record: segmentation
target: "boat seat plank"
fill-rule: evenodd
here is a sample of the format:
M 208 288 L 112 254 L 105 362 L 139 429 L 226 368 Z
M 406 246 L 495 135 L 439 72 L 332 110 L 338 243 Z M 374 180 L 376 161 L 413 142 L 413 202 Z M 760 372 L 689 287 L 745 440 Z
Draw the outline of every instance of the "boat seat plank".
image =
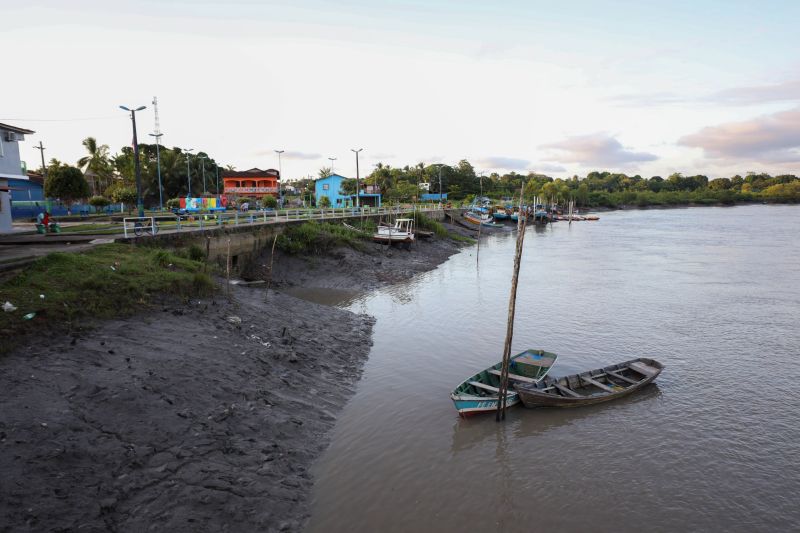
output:
M 559 384 L 554 382 L 552 386 L 566 395 L 578 398 L 582 397 L 583 396 L 579 394 L 570 389 Z
M 580 379 L 593 385 L 607 392 L 615 392 L 614 389 L 590 377 L 580 376 Z
M 632 384 L 636 384 L 639 382 L 638 381 L 627 377 L 620 374 L 616 372 L 608 370 L 606 370 L 605 373 L 611 376 L 622 380 L 628 383 Z
M 476 387 L 482 388 L 484 389 L 492 392 L 499 393 L 499 388 L 491 386 L 490 385 L 475 381 L 470 381 L 469 384 Z
M 523 382 L 531 383 L 535 383 L 539 382 L 536 379 L 511 373 L 509 371 L 508 378 L 510 379 Z M 499 376 L 503 375 L 500 370 L 493 369 L 488 371 L 490 373 Z
M 637 361 L 630 364 L 629 367 L 633 370 L 648 377 L 654 375 L 658 374 L 659 370 L 639 361 Z

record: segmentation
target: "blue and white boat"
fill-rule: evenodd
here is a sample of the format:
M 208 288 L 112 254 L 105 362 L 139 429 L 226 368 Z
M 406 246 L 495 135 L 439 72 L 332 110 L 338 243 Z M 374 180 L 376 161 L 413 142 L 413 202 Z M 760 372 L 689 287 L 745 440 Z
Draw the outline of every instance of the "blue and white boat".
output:
M 459 414 L 463 416 L 484 412 L 492 412 L 498 409 L 500 379 L 502 362 L 500 362 L 464 380 L 451 394 L 451 398 Z M 535 384 L 544 378 L 557 359 L 556 354 L 539 350 L 529 349 L 511 357 L 509 369 L 509 383 L 520 382 Z M 520 398 L 510 386 L 506 398 L 506 406 L 510 407 L 520 402 Z

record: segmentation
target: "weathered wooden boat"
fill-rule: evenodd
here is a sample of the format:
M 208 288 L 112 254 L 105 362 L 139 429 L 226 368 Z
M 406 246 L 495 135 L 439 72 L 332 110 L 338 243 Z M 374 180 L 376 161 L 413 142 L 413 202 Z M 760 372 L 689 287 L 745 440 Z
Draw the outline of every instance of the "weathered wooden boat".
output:
M 498 408 L 501 363 L 497 363 L 465 380 L 450 394 L 459 415 L 465 416 L 482 412 L 494 412 Z M 537 383 L 545 377 L 557 359 L 558 355 L 540 350 L 530 349 L 511 357 L 508 380 L 533 384 Z M 518 395 L 513 389 L 509 388 L 506 398 L 508 408 L 520 402 Z
M 412 243 L 415 238 L 413 227 L 414 223 L 413 219 L 407 218 L 398 218 L 393 226 L 379 225 L 376 232 L 373 235 L 373 241 L 386 244 L 397 243 Z
M 475 225 L 480 225 L 486 227 L 502 227 L 504 225 L 493 222 L 492 216 L 487 213 L 480 213 L 472 211 L 467 211 L 463 213 L 463 218 L 468 222 Z
M 596 404 L 616 399 L 628 395 L 654 381 L 664 367 L 657 361 L 647 358 L 639 358 L 630 361 L 560 378 L 548 377 L 535 383 L 514 381 L 514 387 L 524 405 L 529 408 L 540 407 L 575 407 Z

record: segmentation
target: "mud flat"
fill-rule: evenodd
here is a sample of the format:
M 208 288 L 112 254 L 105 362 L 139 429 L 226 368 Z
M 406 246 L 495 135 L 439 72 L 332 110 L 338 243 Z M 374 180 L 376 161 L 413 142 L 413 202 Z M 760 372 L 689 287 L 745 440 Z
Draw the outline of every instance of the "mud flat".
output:
M 263 288 L 233 287 L 230 302 L 222 290 L 213 300 L 169 301 L 131 318 L 104 322 L 77 336 L 36 337 L 0 360 L 0 531 L 301 531 L 308 516 L 306 498 L 313 482 L 308 469 L 328 443 L 326 435 L 355 388 L 371 346 L 372 318 L 271 291 L 266 302 Z M 280 256 L 275 259 L 276 287 L 330 287 L 362 291 L 404 279 L 437 266 L 464 244 L 436 237 L 409 250 L 376 246 L 360 252 L 344 247 L 315 257 Z
M 325 433 L 333 426 L 337 413 L 352 394 L 371 344 L 372 318 L 272 293 L 264 305 L 264 291 L 236 290 L 236 302 L 193 301 L 187 305 L 161 307 L 136 318 L 104 323 L 83 338 L 40 339 L 0 360 L 0 495 L 0 531 L 242 531 L 299 530 L 306 519 L 305 498 L 312 482 L 307 469 L 327 444 Z

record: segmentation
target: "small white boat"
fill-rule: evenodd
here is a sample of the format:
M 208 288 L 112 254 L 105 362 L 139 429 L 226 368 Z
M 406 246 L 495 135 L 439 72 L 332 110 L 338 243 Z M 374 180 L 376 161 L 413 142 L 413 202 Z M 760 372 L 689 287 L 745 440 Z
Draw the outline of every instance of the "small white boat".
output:
M 400 243 L 413 243 L 415 239 L 415 235 L 413 230 L 414 220 L 409 218 L 398 218 L 393 226 L 379 225 L 376 233 L 373 234 L 373 241 L 377 242 L 390 244 L 395 242 Z

